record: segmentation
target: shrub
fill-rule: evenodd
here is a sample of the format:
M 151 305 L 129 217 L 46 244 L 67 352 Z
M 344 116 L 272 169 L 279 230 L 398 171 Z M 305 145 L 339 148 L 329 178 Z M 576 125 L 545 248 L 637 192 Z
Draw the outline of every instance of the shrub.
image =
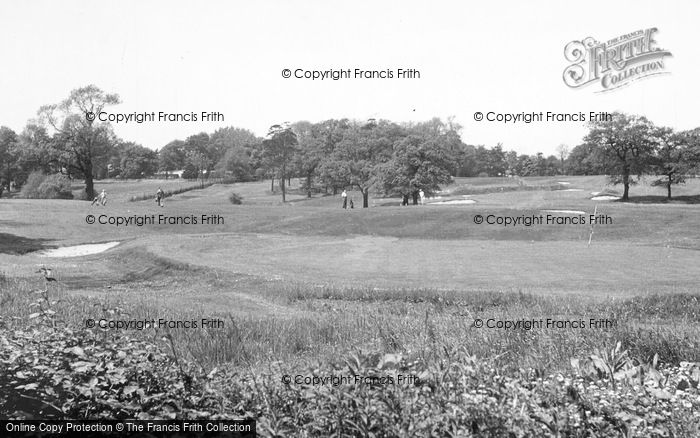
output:
M 70 180 L 66 176 L 58 174 L 46 175 L 39 171 L 31 173 L 21 191 L 21 197 L 31 199 L 74 199 L 71 190 Z
M 233 192 L 229 195 L 229 199 L 232 204 L 238 205 L 242 204 L 242 200 L 243 200 L 242 196 L 235 192 Z
M 38 198 L 38 188 L 43 182 L 46 178 L 46 175 L 39 171 L 35 171 L 30 174 L 27 179 L 21 190 L 21 197 L 31 199 Z
M 183 179 L 197 179 L 199 174 L 197 168 L 189 162 L 185 167 L 182 176 Z
M 40 197 L 43 199 L 73 199 L 70 181 L 66 176 L 57 174 L 47 176 L 45 180 L 41 184 L 38 189 Z

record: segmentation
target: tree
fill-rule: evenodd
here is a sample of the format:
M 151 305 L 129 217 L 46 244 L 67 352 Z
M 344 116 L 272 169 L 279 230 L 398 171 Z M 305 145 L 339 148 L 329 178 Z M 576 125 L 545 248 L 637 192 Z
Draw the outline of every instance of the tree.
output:
M 394 152 L 391 160 L 378 166 L 378 176 L 386 193 L 393 193 L 402 195 L 405 203 L 412 196 L 414 205 L 418 203 L 418 197 L 421 189 L 428 194 L 434 193 L 440 189 L 440 184 L 448 184 L 452 181 L 450 169 L 454 166 L 454 157 L 452 151 L 446 143 L 441 142 L 442 136 L 431 138 L 422 138 L 416 135 L 410 135 L 394 144 Z
M 184 142 L 184 149 L 186 158 L 186 162 L 191 162 L 196 168 L 201 177 L 203 183 L 205 176 L 208 178 L 214 166 L 220 159 L 216 146 L 212 143 L 208 134 L 202 131 L 201 133 L 190 136 Z
M 287 169 L 296 149 L 297 143 L 297 137 L 292 128 L 286 123 L 281 125 L 272 125 L 268 133 L 268 138 L 263 141 L 263 152 L 269 166 L 279 170 L 280 183 L 282 194 L 282 201 L 286 203 L 286 196 L 285 181 L 287 177 Z
M 187 163 L 186 163 L 183 170 L 182 177 L 183 179 L 192 180 L 197 179 L 198 177 L 198 171 L 195 165 L 190 162 L 189 162 Z
M 607 173 L 605 157 L 601 147 L 588 143 L 583 143 L 574 147 L 569 154 L 566 165 L 569 174 L 574 175 L 602 175 Z
M 343 140 L 351 126 L 349 119 L 341 119 L 339 120 L 331 119 L 322 122 L 316 125 L 319 137 L 322 138 L 322 143 L 315 146 L 321 146 L 319 161 L 314 172 L 326 189 L 331 188 L 334 195 L 337 194 L 338 189 L 347 185 L 347 180 L 341 177 L 337 171 L 339 167 L 335 161 L 337 153 L 335 154 L 338 144 Z
M 216 156 L 223 157 L 228 150 L 233 148 L 249 150 L 257 148 L 260 144 L 262 140 L 249 130 L 235 127 L 218 128 L 210 137 L 209 141 Z
M 4 127 L 0 127 L 0 196 L 1 198 L 6 185 L 9 188 L 10 182 L 14 180 L 14 176 L 17 169 L 17 146 L 18 138 L 16 133 L 9 128 L 2 126 Z
M 683 132 L 682 134 L 687 144 L 687 152 L 686 156 L 690 166 L 690 172 L 700 173 L 700 128 L 695 128 L 695 129 Z
M 559 144 L 556 148 L 556 152 L 559 159 L 561 163 L 561 174 L 565 174 L 566 172 L 565 165 L 565 161 L 567 157 L 569 154 L 569 147 L 565 144 Z
M 191 170 L 195 168 L 195 178 L 200 175 L 201 177 L 202 188 L 204 184 L 205 175 L 209 174 L 212 162 L 205 154 L 197 150 L 189 150 L 186 154 L 186 162 L 185 171 L 186 169 L 191 177 Z M 184 178 L 184 172 L 183 175 Z
M 507 167 L 506 174 L 511 175 L 520 175 L 519 170 L 520 170 L 518 165 L 519 161 L 518 159 L 518 155 L 516 151 L 511 150 L 505 154 L 505 159 Z
M 322 172 L 324 160 L 332 154 L 338 144 L 343 138 L 349 125 L 346 119 L 337 120 L 331 119 L 318 123 L 312 124 L 308 122 L 298 122 L 293 125 L 294 131 L 297 135 L 299 146 L 294 158 L 294 167 L 299 175 L 305 178 L 304 187 L 307 192 L 307 197 L 311 197 L 314 179 L 320 176 L 322 181 L 334 187 L 334 191 L 338 188 L 328 176 Z
M 459 125 L 450 120 L 445 124 L 438 118 L 434 118 L 429 121 L 407 126 L 394 141 L 391 159 L 377 166 L 377 179 L 385 193 L 403 195 L 405 205 L 411 197 L 414 205 L 418 204 L 419 194 L 421 190 L 428 194 L 432 194 L 439 190 L 441 184 L 449 184 L 452 180 L 452 175 L 459 170 L 458 158 L 462 153 L 464 145 L 459 136 Z
M 459 152 L 456 158 L 457 164 L 456 176 L 461 177 L 470 177 L 477 176 L 479 172 L 476 161 L 476 147 L 472 145 L 462 144 Z
M 687 135 L 676 133 L 670 128 L 657 128 L 657 136 L 659 143 L 657 153 L 654 158 L 652 167 L 655 173 L 663 177 L 652 182 L 652 186 L 665 186 L 667 189 L 667 198 L 672 199 L 672 185 L 685 183 L 685 178 L 686 174 L 692 167 L 692 163 Z
M 561 173 L 562 171 L 560 165 L 560 158 L 554 155 L 549 155 L 545 160 L 544 171 L 543 176 L 553 176 Z
M 57 152 L 51 147 L 52 141 L 45 128 L 35 123 L 28 123 L 24 129 L 19 135 L 15 151 L 16 165 L 16 171 L 14 175 L 14 179 L 17 186 L 22 186 L 27 179 L 30 173 L 36 170 L 40 170 L 45 174 L 57 173 L 61 170 L 56 164 L 56 160 Z
M 245 148 L 239 147 L 233 147 L 228 149 L 216 166 L 217 171 L 222 174 L 227 175 L 237 181 L 248 181 L 252 180 L 254 176 L 250 164 L 250 157 L 249 153 Z
M 472 176 L 486 175 L 487 176 L 503 176 L 505 173 L 508 166 L 506 159 L 506 154 L 503 150 L 502 144 L 500 143 L 490 149 L 489 149 L 482 145 L 478 146 L 475 150 L 474 157 L 474 172 Z
M 335 147 L 334 151 L 321 164 L 321 173 L 326 181 L 330 181 L 335 185 L 342 187 L 355 187 L 363 194 L 363 208 L 368 208 L 369 190 L 379 181 L 378 174 L 382 169 L 382 163 L 388 162 L 392 156 L 394 142 L 399 140 L 406 135 L 406 130 L 398 125 L 385 121 L 376 121 L 371 119 L 366 123 L 361 125 L 356 123 L 348 127 L 344 132 L 343 138 Z
M 498 143 L 497 145 L 490 149 L 488 154 L 487 165 L 487 173 L 491 176 L 504 176 L 507 166 L 505 155 L 502 144 Z
M 107 94 L 94 85 L 90 85 L 72 91 L 67 99 L 58 104 L 45 105 L 40 108 L 38 112 L 41 121 L 49 125 L 55 132 L 53 139 L 52 146 L 58 153 L 56 158 L 62 170 L 71 175 L 81 176 L 85 182 L 85 197 L 91 200 L 94 196 L 93 165 L 95 160 L 107 154 L 116 142 L 108 124 L 95 122 L 96 116 L 108 106 L 121 103 L 117 94 Z
M 120 143 L 118 147 L 120 159 L 119 164 L 119 176 L 122 178 L 137 178 L 150 177 L 156 172 L 158 163 L 158 156 L 156 152 L 132 142 Z
M 158 154 L 158 170 L 165 173 L 166 179 L 168 178 L 169 172 L 184 169 L 186 162 L 186 158 L 185 143 L 180 140 L 173 140 L 162 148 L 160 150 Z
M 655 136 L 656 131 L 652 123 L 644 117 L 614 112 L 611 118 L 589 123 L 590 130 L 584 140 L 601 148 L 604 154 L 610 163 L 610 179 L 613 184 L 623 184 L 624 189 L 622 198 L 623 202 L 629 200 L 629 187 L 634 181 L 630 180 L 632 175 L 641 175 L 649 169 L 653 155 L 656 142 Z
M 294 157 L 293 166 L 297 171 L 299 175 L 305 177 L 305 181 L 304 185 L 309 199 L 312 196 L 313 182 L 314 177 L 323 157 L 325 135 L 322 124 L 312 124 L 305 121 L 293 123 L 292 127 L 297 137 L 298 143 L 298 148 Z
M 236 181 L 250 181 L 255 177 L 254 170 L 259 164 L 259 152 L 262 140 L 246 129 L 231 127 L 217 129 L 210 137 L 211 150 L 213 153 L 214 157 L 218 157 L 215 167 L 219 173 L 233 177 Z

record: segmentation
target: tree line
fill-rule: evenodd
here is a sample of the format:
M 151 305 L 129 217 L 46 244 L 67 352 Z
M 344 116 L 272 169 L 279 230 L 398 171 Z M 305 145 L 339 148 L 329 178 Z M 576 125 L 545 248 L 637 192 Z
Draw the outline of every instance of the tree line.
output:
M 445 121 L 436 118 L 420 123 L 396 123 L 386 120 L 367 120 L 332 119 L 316 123 L 304 121 L 274 124 L 264 139 L 248 130 L 234 127 L 221 128 L 210 134 L 202 132 L 180 140 L 174 140 L 157 150 L 118 138 L 108 123 L 97 122 L 86 115 L 120 103 L 120 98 L 92 85 L 74 90 L 61 103 L 41 106 L 37 119 L 31 120 L 20 134 L 0 126 L 0 192 L 12 182 L 21 187 L 32 172 L 40 171 L 48 175 L 59 173 L 85 181 L 84 198 L 94 198 L 94 181 L 106 178 L 146 178 L 158 175 L 167 178 L 177 172 L 187 179 L 219 177 L 235 181 L 270 179 L 272 191 L 276 181 L 285 202 L 291 177 L 303 179 L 302 189 L 309 197 L 318 192 L 335 193 L 348 187 L 362 192 L 363 206 L 367 208 L 370 190 L 417 203 L 420 190 L 430 196 L 455 177 L 492 176 L 534 176 L 607 174 L 612 182 L 623 184 L 625 201 L 635 177 L 645 174 L 658 175 L 655 184 L 666 186 L 670 198 L 672 185 L 682 183 L 687 176 L 697 171 L 700 160 L 700 128 L 681 132 L 654 125 L 643 117 L 614 112 L 612 120 L 592 123 L 582 143 L 570 150 L 566 145 L 558 145 L 555 155 L 545 156 L 541 153 L 530 155 L 504 150 L 502 143 L 492 147 L 467 145 L 459 137 L 462 127 L 451 118 Z

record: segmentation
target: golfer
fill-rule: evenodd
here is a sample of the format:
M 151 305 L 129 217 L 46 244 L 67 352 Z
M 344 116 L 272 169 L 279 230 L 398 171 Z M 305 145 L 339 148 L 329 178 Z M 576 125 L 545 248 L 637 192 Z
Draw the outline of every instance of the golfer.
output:
M 103 189 L 99 195 L 94 198 L 92 202 L 92 206 L 93 206 L 97 203 L 102 205 L 103 206 L 107 205 L 106 204 L 106 191 Z
M 159 187 L 156 193 L 156 202 L 160 207 L 164 207 L 163 206 L 164 193 L 160 187 Z
M 341 197 L 343 198 L 343 202 L 342 207 L 343 209 L 347 209 L 347 195 L 346 190 L 343 190 Z
M 419 191 L 420 203 L 422 205 L 424 205 L 425 195 L 424 191 L 422 189 Z

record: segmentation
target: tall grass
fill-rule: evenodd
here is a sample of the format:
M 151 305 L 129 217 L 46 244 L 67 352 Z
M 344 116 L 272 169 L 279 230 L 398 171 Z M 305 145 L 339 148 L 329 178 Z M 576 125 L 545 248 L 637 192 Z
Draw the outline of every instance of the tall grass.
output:
M 203 317 L 204 309 L 163 306 L 163 302 L 146 294 L 151 283 L 130 283 L 141 298 L 125 300 L 118 293 L 90 299 L 70 295 L 62 284 L 46 285 L 42 295 L 59 317 L 50 316 L 51 326 L 37 332 L 27 314 L 32 311 L 33 293 L 43 280 L 5 278 L 0 294 L 0 341 L 24 333 L 23 338 L 51 335 L 51 344 L 61 346 L 53 353 L 74 361 L 76 353 L 112 356 L 130 377 L 138 369 L 156 383 L 138 404 L 133 385 L 114 386 L 111 375 L 98 368 L 67 373 L 62 369 L 34 370 L 39 383 L 10 388 L 11 382 L 0 380 L 9 395 L 8 403 L 17 404 L 22 390 L 41 391 L 57 374 L 80 391 L 79 403 L 59 399 L 63 407 L 53 404 L 57 416 L 63 408 L 74 416 L 88 408 L 107 415 L 133 415 L 147 399 L 158 399 L 151 412 L 157 418 L 167 414 L 172 398 L 187 390 L 208 396 L 188 397 L 187 415 L 208 415 L 214 408 L 218 415 L 254 415 L 261 436 L 327 436 L 334 433 L 352 436 L 460 435 L 487 436 L 573 436 L 582 430 L 605 437 L 618 432 L 632 436 L 691 436 L 698 432 L 700 403 L 693 402 L 700 370 L 686 363 L 700 358 L 700 303 L 697 295 L 655 295 L 629 299 L 582 300 L 484 291 L 472 294 L 429 290 L 387 290 L 314 288 L 301 284 L 263 283 L 257 291 L 272 303 L 287 303 L 285 314 L 213 314 L 204 318 L 221 320 L 222 326 L 209 329 L 146 329 L 125 334 L 142 340 L 135 342 L 116 330 L 92 330 L 84 333 L 91 341 L 77 350 L 87 319 L 192 321 Z M 513 320 L 538 317 L 561 319 L 609 317 L 618 323 L 609 329 L 499 330 L 475 327 L 474 319 Z M 368 379 L 409 374 L 419 379 L 411 384 L 370 384 L 350 380 L 338 385 L 289 384 L 285 376 L 322 377 L 341 375 Z M 139 362 L 136 358 L 155 344 L 172 355 L 172 361 Z M 203 273 L 182 266 L 176 280 L 209 284 Z M 93 382 L 113 398 L 109 405 L 94 399 L 84 382 Z M 25 354 L 36 354 L 31 343 L 21 346 Z
M 180 353 L 204 367 L 228 364 L 262 363 L 272 360 L 329 360 L 340 352 L 360 348 L 389 352 L 428 349 L 433 341 L 451 347 L 462 347 L 481 358 L 494 360 L 499 366 L 514 370 L 529 367 L 552 372 L 567 370 L 571 358 L 620 341 L 631 354 L 645 359 L 659 353 L 661 362 L 673 365 L 700 358 L 700 346 L 693 339 L 700 339 L 700 301 L 697 295 L 652 295 L 627 299 L 592 299 L 485 291 L 470 293 L 421 289 L 320 288 L 302 284 L 265 283 L 255 285 L 260 296 L 289 310 L 283 314 L 244 314 L 223 312 L 209 315 L 201 308 L 183 308 L 143 294 L 125 301 L 117 296 L 106 296 L 99 304 L 63 294 L 60 288 L 55 292 L 63 297 L 57 305 L 69 325 L 81 327 L 87 318 L 97 319 L 99 308 L 123 308 L 128 315 L 111 318 L 131 319 L 200 320 L 204 318 L 220 319 L 224 327 L 198 330 L 179 329 L 145 330 L 137 335 L 152 337 L 164 332 L 170 332 Z M 547 320 L 583 321 L 588 325 L 591 319 L 613 320 L 615 326 L 604 328 L 542 328 L 507 330 L 474 326 L 475 320 L 496 321 Z M 22 316 L 30 296 L 26 282 L 10 281 L 0 299 L 4 302 L 0 314 L 7 318 Z M 186 275 L 202 275 L 194 271 Z

